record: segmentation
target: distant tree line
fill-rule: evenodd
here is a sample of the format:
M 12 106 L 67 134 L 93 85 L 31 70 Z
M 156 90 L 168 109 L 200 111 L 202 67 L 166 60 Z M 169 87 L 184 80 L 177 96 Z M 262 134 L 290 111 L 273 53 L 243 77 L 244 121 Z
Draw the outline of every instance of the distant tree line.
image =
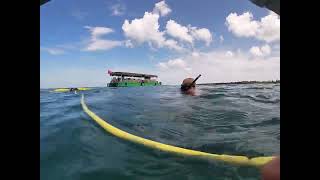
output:
M 244 81 L 232 82 L 216 83 L 207 83 L 197 84 L 200 85 L 216 85 L 231 84 L 263 84 L 276 83 L 280 83 L 280 80 L 272 80 L 270 81 Z

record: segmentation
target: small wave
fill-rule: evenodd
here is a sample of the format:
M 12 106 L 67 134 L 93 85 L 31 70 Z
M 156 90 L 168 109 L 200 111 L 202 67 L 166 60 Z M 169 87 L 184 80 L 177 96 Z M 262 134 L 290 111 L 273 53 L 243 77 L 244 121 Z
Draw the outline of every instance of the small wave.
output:
M 242 156 L 253 157 L 262 156 L 265 154 L 252 150 L 248 150 L 242 142 L 238 140 L 233 140 L 235 141 L 223 142 L 209 143 L 198 146 L 192 147 L 192 149 L 205 152 L 216 154 L 229 154 Z
M 216 94 L 210 94 L 200 95 L 199 97 L 203 99 L 209 100 L 212 99 L 216 99 L 225 97 L 226 95 L 222 93 L 218 93 Z
M 247 87 L 244 89 L 251 90 L 271 90 L 274 88 L 270 87 Z
M 247 124 L 237 125 L 245 128 L 261 127 L 264 127 L 272 125 L 279 125 L 280 123 L 280 119 L 278 118 L 272 118 L 272 119 L 261 121 L 263 122 L 255 123 Z
M 250 99 L 250 100 L 261 103 L 268 103 L 275 104 L 280 102 L 280 99 L 268 100 L 269 98 L 266 96 L 262 95 L 254 96 L 244 95 L 240 95 L 240 98 Z
M 280 95 L 279 86 L 272 86 L 271 85 L 234 85 L 198 86 L 199 96 L 192 96 L 182 95 L 178 86 L 166 86 L 147 88 L 98 88 L 94 90 L 85 92 L 88 105 L 95 113 L 116 127 L 135 135 L 163 143 L 206 152 L 221 154 L 243 155 L 251 157 L 269 155 L 279 152 L 280 140 L 280 113 L 279 109 Z M 113 179 L 197 179 L 201 178 L 206 179 L 214 172 L 216 180 L 228 176 L 232 179 L 251 178 L 257 178 L 259 172 L 252 172 L 247 168 L 241 169 L 214 162 L 198 161 L 193 159 L 151 149 L 117 138 L 106 132 L 83 112 L 79 100 L 79 95 L 59 93 L 49 93 L 45 91 L 40 91 L 40 137 L 41 175 L 42 179 L 102 179 L 106 177 Z M 52 177 L 43 176 L 52 173 Z

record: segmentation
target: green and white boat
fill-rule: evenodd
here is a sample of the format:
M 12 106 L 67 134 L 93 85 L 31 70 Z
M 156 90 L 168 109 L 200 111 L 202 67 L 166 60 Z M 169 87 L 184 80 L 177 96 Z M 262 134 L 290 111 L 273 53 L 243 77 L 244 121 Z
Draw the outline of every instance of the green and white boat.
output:
M 108 74 L 113 77 L 110 82 L 107 86 L 110 87 L 127 87 L 146 86 L 157 86 L 162 85 L 160 84 L 162 83 L 157 80 L 158 76 L 156 75 L 143 74 L 126 72 L 114 72 L 108 71 Z

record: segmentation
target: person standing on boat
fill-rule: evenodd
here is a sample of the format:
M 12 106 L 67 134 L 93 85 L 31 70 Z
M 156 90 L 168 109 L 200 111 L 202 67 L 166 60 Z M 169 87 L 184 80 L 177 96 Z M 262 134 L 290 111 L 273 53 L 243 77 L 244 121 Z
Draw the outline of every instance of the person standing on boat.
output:
M 201 75 L 199 75 L 196 79 L 190 78 L 188 78 L 184 79 L 181 85 L 181 91 L 186 94 L 191 95 L 195 95 L 196 86 L 196 82 Z

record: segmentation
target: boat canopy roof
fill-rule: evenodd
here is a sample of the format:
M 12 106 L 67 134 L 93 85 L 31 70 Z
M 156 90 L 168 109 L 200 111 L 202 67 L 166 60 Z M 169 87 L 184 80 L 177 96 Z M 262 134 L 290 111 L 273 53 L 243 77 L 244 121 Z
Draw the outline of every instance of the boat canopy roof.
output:
M 40 6 L 50 1 L 51 0 L 40 0 Z
M 252 2 L 256 5 L 260 7 L 264 8 L 264 7 L 274 12 L 280 16 L 280 0 L 249 0 Z
M 132 77 L 143 77 L 145 78 L 158 77 L 157 75 L 141 74 L 137 73 L 123 72 L 112 72 L 111 71 L 110 76 L 117 76 Z

